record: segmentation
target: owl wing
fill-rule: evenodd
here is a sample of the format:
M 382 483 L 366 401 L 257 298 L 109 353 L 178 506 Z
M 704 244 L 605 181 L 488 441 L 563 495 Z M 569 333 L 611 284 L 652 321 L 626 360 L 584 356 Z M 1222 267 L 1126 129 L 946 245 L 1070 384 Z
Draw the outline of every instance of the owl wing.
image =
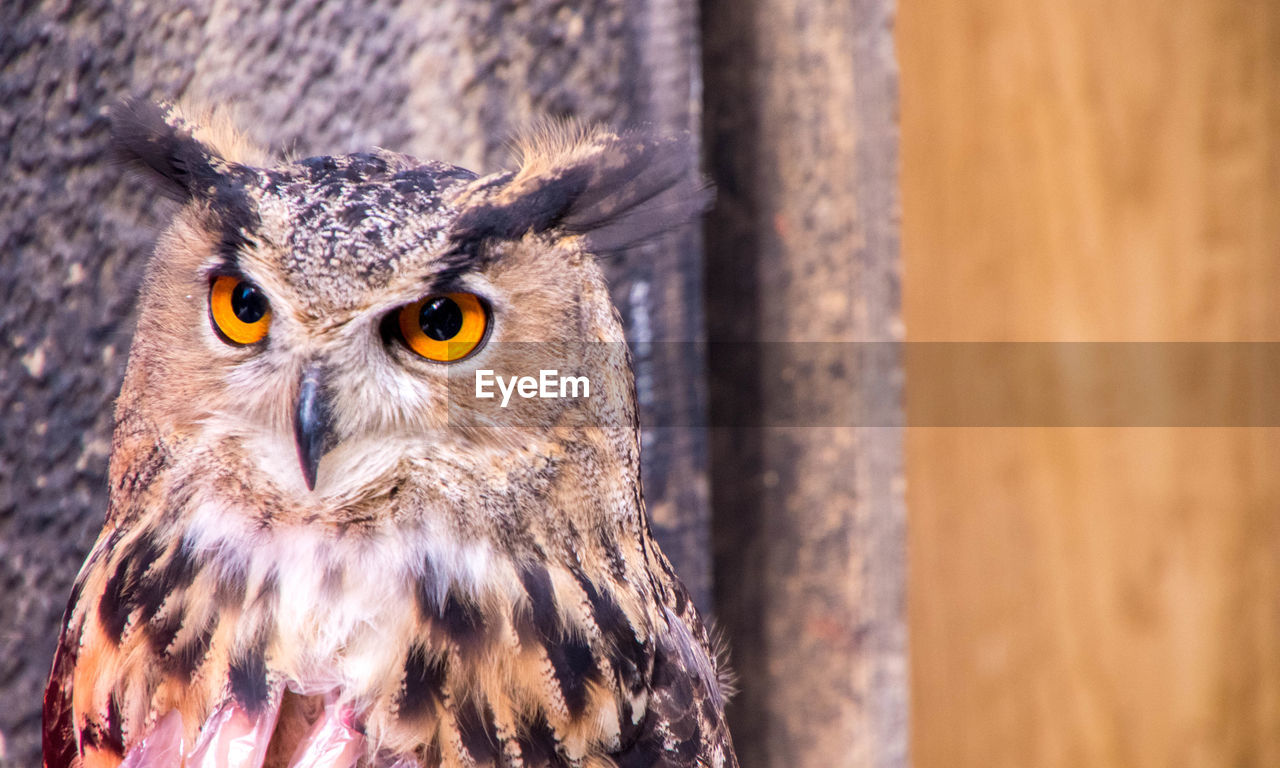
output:
M 79 639 L 64 629 L 55 652 L 50 679 L 44 695 L 42 744 L 43 764 L 45 768 L 70 768 L 78 758 L 71 694 L 71 687 Z M 68 619 L 74 607 L 76 597 L 74 592 L 67 608 Z
M 98 667 L 99 650 L 91 639 L 86 646 L 85 627 L 94 621 L 86 607 L 94 601 L 85 599 L 86 587 L 101 570 L 105 559 L 103 541 L 106 537 L 104 532 L 78 574 L 65 610 L 63 623 L 43 701 L 42 759 L 44 768 L 77 768 L 81 766 L 112 765 L 112 754 L 122 751 L 115 746 L 123 740 L 123 718 L 116 700 L 101 712 L 76 714 L 76 695 L 77 680 L 84 688 L 85 670 Z
M 182 713 L 175 708 L 159 715 L 141 739 L 127 740 L 123 733 L 122 716 L 118 706 L 109 705 L 105 712 L 82 713 L 77 724 L 73 692 L 79 648 L 78 632 L 63 631 L 44 701 L 43 768 L 173 768 L 184 763 L 189 768 L 262 768 L 280 713 L 281 695 L 273 695 L 266 706 L 252 712 L 232 699 L 218 708 L 204 721 L 194 744 L 185 743 L 186 731 Z M 304 735 L 288 762 L 288 768 L 352 768 L 364 751 L 364 736 L 353 727 L 354 714 L 327 700 L 323 714 Z
M 280 715 L 280 695 L 273 696 L 269 705 L 253 713 L 232 700 L 215 710 L 202 726 L 194 745 L 184 743 L 185 727 L 181 712 L 175 709 L 161 715 L 143 737 L 127 746 L 118 722 L 121 713 L 109 709 L 104 717 L 85 717 L 85 727 L 76 729 L 72 692 L 78 645 L 70 640 L 75 634 L 65 632 L 55 657 L 54 672 L 45 694 L 43 746 L 45 768 L 174 768 L 185 763 L 188 768 L 262 768 Z M 353 768 L 364 751 L 364 736 L 353 727 L 353 712 L 329 699 L 320 718 L 310 727 L 289 759 L 288 768 Z M 115 730 L 104 737 L 113 743 L 103 745 L 103 732 Z M 389 768 L 408 768 L 408 764 L 397 764 Z
M 692 611 L 681 617 L 667 607 L 664 612 L 668 627 L 657 639 L 651 679 L 649 704 L 637 738 L 629 747 L 612 757 L 620 768 L 738 768 L 724 714 L 724 694 L 707 642 L 695 639 L 694 632 L 705 636 L 700 621 Z
M 228 679 L 228 669 L 209 650 L 218 620 L 187 622 L 180 610 L 165 614 L 161 606 L 170 601 L 181 603 L 190 584 L 201 585 L 196 567 L 175 549 L 167 552 L 145 535 L 125 541 L 111 527 L 104 531 L 73 586 L 43 703 L 43 768 L 171 768 L 184 763 L 189 768 L 261 768 L 281 716 L 284 686 L 261 675 L 248 682 L 263 692 L 259 705 L 248 709 L 213 680 Z M 364 749 L 363 737 L 354 727 L 354 713 L 326 700 L 323 713 L 302 732 L 296 750 L 271 763 L 296 768 L 350 768 Z M 201 671 L 218 667 L 207 676 Z

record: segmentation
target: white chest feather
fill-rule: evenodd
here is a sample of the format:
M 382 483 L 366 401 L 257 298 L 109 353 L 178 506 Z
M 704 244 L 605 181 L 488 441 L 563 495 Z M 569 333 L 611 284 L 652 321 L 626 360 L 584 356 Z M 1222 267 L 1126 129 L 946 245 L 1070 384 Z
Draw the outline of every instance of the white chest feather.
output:
M 255 528 L 250 516 L 211 502 L 198 508 L 186 538 L 195 550 L 231 563 L 245 574 L 245 607 L 237 635 L 246 637 L 264 625 L 270 628 L 269 665 L 291 689 L 308 694 L 338 690 L 344 699 L 371 701 L 399 683 L 408 642 L 418 621 L 419 591 L 428 590 L 431 604 L 439 605 L 448 591 L 475 596 L 501 587 L 490 546 L 482 542 L 464 543 L 426 524 L 410 530 L 399 528 L 371 535 L 339 537 L 329 529 L 302 525 Z

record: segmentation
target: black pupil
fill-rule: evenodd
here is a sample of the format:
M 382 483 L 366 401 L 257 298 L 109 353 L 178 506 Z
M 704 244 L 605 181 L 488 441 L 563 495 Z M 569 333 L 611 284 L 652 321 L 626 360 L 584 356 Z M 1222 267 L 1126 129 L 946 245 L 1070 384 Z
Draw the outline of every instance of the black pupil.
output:
M 240 281 L 231 293 L 231 308 L 236 317 L 242 322 L 249 324 L 255 323 L 262 319 L 267 311 L 267 301 L 260 291 L 253 285 L 246 281 Z
M 419 315 L 419 323 L 423 333 L 432 339 L 439 341 L 446 341 L 455 337 L 463 327 L 463 314 L 461 308 L 452 300 L 446 297 L 437 297 L 424 302 Z

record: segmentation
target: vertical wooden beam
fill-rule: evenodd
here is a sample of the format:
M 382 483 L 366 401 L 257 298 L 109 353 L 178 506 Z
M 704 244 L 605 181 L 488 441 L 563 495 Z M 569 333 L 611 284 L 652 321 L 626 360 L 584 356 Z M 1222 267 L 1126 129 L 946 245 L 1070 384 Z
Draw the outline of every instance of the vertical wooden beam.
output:
M 705 102 L 705 146 L 720 200 L 707 225 L 706 285 L 712 422 L 711 433 L 716 602 L 720 622 L 730 639 L 742 689 L 730 715 L 743 764 L 752 768 L 814 766 L 884 767 L 906 765 L 905 574 L 902 457 L 897 192 L 896 72 L 892 43 L 892 3 L 881 0 L 799 2 L 795 0 L 705 0 L 703 7 Z M 830 354 L 833 344 L 853 367 L 847 377 L 831 376 L 815 402 L 798 402 L 790 383 L 810 377 L 816 357 Z M 842 404 L 862 418 L 832 423 L 828 406 Z
M 1159 2 L 976 0 L 916 0 L 903 3 L 899 37 L 903 74 L 902 130 L 906 320 L 912 342 L 1090 342 L 1280 342 L 1280 5 L 1270 0 Z M 1280 429 L 1215 425 L 1088 428 L 1076 428 L 916 428 L 908 434 L 913 717 L 920 723 L 911 748 L 920 768 L 1161 768 L 1174 765 L 1260 767 L 1280 764 Z M 1241 402 L 1274 402 L 1249 392 L 1256 367 L 1208 367 L 1189 377 L 1153 365 L 1144 371 L 1149 403 L 1180 402 L 1191 378 L 1203 402 L 1228 392 Z M 1077 419 L 1102 418 L 1095 394 L 1065 379 L 1058 392 Z

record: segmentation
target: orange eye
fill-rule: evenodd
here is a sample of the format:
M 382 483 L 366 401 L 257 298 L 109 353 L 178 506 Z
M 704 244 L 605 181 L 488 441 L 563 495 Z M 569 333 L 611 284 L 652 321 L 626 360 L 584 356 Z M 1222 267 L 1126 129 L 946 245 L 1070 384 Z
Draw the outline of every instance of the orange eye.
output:
M 399 310 L 398 323 L 403 339 L 412 350 L 423 357 L 438 362 L 453 362 L 466 357 L 483 341 L 489 323 L 485 306 L 477 296 L 467 293 L 450 293 L 428 296 Z
M 271 320 L 270 306 L 264 293 L 254 284 L 241 278 L 223 275 L 215 278 L 210 289 L 210 315 L 215 329 L 224 341 L 238 345 L 248 345 L 260 341 L 266 336 Z

